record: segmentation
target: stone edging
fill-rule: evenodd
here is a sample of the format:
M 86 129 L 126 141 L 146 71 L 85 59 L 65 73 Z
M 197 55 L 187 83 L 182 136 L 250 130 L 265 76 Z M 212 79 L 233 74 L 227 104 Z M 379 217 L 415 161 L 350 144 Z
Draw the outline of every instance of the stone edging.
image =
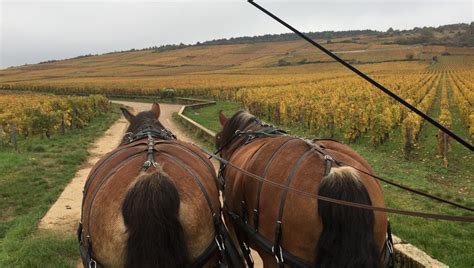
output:
M 393 236 L 395 265 L 397 267 L 422 268 L 420 267 L 447 268 L 449 266 L 435 259 L 416 247 L 402 240 L 396 236 Z M 203 138 L 210 143 L 214 143 L 216 133 L 208 129 L 184 115 L 183 114 L 184 110 L 189 109 L 196 109 L 211 105 L 215 105 L 216 101 L 204 101 L 200 100 L 200 103 L 182 106 L 178 114 L 181 122 L 191 129 L 193 129 Z
M 179 121 L 187 127 L 196 131 L 199 136 L 208 142 L 212 144 L 214 144 L 215 140 L 215 137 L 216 133 L 206 128 L 188 117 L 183 114 L 186 109 L 196 109 L 216 104 L 216 102 L 214 101 L 194 100 L 199 102 L 197 103 L 196 103 L 188 105 L 183 105 L 178 113 L 178 115 Z

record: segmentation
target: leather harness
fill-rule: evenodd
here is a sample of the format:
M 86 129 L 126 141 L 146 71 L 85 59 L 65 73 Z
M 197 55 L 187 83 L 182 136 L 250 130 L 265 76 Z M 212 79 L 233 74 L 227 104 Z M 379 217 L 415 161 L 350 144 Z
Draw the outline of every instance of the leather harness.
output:
M 260 181 L 257 190 L 256 201 L 253 211 L 253 227 L 248 223 L 247 206 L 243 200 L 240 214 L 230 210 L 224 200 L 224 205 L 229 216 L 236 225 L 236 235 L 244 258 L 248 267 L 253 267 L 254 265 L 248 244 L 250 240 L 267 253 L 274 256 L 279 267 L 284 267 L 285 264 L 294 267 L 306 268 L 313 267 L 315 265 L 292 254 L 281 246 L 281 236 L 282 220 L 286 199 L 291 181 L 297 171 L 302 163 L 311 153 L 315 151 L 319 152 L 325 164 L 325 171 L 324 176 L 328 175 L 331 169 L 333 164 L 342 164 L 325 152 L 325 147 L 308 140 L 304 140 L 309 146 L 296 162 L 292 168 L 284 184 L 283 192 L 280 199 L 280 203 L 278 215 L 275 226 L 275 238 L 273 242 L 258 233 L 260 196 L 262 191 L 263 181 Z M 271 126 L 255 121 L 264 127 L 258 131 L 237 131 L 231 139 L 223 147 L 219 148 L 220 152 L 226 145 L 231 145 L 231 155 L 239 146 L 244 146 L 261 137 L 275 137 L 285 135 L 286 133 Z M 390 227 L 390 223 L 388 223 L 387 238 L 382 251 L 383 257 L 384 267 L 394 267 L 393 252 L 393 244 Z M 269 168 L 278 154 L 290 143 L 303 140 L 302 138 L 288 136 L 288 139 L 281 143 L 272 154 L 265 166 L 261 177 L 266 178 Z M 226 164 L 220 161 L 221 163 L 218 176 L 221 190 L 225 188 L 225 182 L 224 175 Z M 263 143 L 249 158 L 249 162 L 258 159 L 259 154 L 267 143 Z M 238 136 L 240 141 L 236 141 L 237 145 L 231 144 Z
M 84 187 L 81 215 L 81 220 L 78 227 L 77 234 L 80 246 L 80 252 L 84 267 L 95 268 L 104 267 L 93 257 L 93 252 L 90 234 L 90 223 L 92 207 L 97 193 L 107 180 L 121 167 L 131 160 L 147 152 L 147 159 L 141 168 L 145 172 L 148 168 L 157 166 L 154 160 L 154 152 L 160 151 L 159 146 L 163 144 L 172 144 L 178 148 L 191 154 L 206 165 L 211 175 L 215 172 L 213 167 L 209 165 L 207 159 L 201 155 L 188 148 L 182 144 L 176 142 L 176 137 L 169 131 L 165 129 L 158 130 L 148 129 L 144 129 L 137 133 L 126 133 L 124 139 L 126 144 L 121 146 L 109 153 L 97 163 L 88 178 Z M 204 186 L 196 172 L 190 168 L 184 163 L 177 158 L 169 154 L 162 152 L 164 156 L 170 159 L 187 171 L 191 175 L 203 194 L 211 211 L 215 228 L 215 235 L 214 240 L 196 260 L 191 265 L 191 267 L 201 267 L 212 257 L 219 252 L 220 267 L 237 266 L 238 260 L 238 255 L 237 251 L 230 240 L 228 233 L 221 219 L 221 213 L 220 209 L 216 211 Z M 90 189 L 92 183 L 96 180 L 98 172 L 110 162 L 131 149 L 136 149 L 136 151 L 129 155 L 105 175 L 107 176 L 102 177 L 98 185 L 95 189 Z M 86 196 L 90 190 L 93 190 L 90 202 L 86 205 Z M 86 226 L 83 225 L 84 215 L 88 209 Z M 219 185 L 216 180 L 216 187 Z

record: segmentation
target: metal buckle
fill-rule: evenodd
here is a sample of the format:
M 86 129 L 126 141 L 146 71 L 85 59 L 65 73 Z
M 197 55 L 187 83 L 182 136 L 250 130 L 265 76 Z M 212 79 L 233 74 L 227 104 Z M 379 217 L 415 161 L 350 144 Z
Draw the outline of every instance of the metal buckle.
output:
M 335 160 L 329 155 L 327 154 L 325 155 L 324 156 L 324 160 L 327 161 L 331 161 L 331 162 Z
M 219 251 L 222 252 L 225 250 L 225 244 L 224 246 L 222 235 L 221 236 L 220 234 L 215 236 L 215 241 L 217 245 Z M 219 241 L 220 240 L 222 241 Z
M 247 254 L 249 257 L 252 263 L 254 263 L 254 260 L 252 256 L 251 251 L 247 244 L 244 242 L 242 242 L 244 246 L 244 247 L 248 254 Z
M 125 137 L 127 138 L 129 143 L 133 142 L 133 140 L 134 140 L 132 136 L 133 136 L 133 133 L 131 132 L 127 132 L 126 134 L 125 132 Z
M 89 266 L 87 267 L 92 268 L 96 268 L 97 266 L 97 262 L 93 259 L 91 258 L 89 262 Z
M 147 161 L 144 162 L 143 167 L 146 170 L 152 166 L 156 168 L 157 166 L 157 162 L 154 161 L 153 153 L 155 142 L 150 132 L 147 132 L 148 139 L 147 144 L 148 148 L 147 149 L 147 157 L 148 157 Z
M 393 245 L 391 241 L 389 240 L 387 240 L 387 248 L 389 251 L 390 255 L 392 255 L 394 251 L 393 249 Z
M 246 145 L 253 141 L 253 140 L 257 138 L 258 137 L 254 134 L 249 134 L 247 138 L 244 143 Z
M 148 160 L 146 162 L 145 160 L 143 167 L 146 169 L 150 168 L 152 166 L 156 168 L 157 166 L 157 162 Z
M 272 249 L 272 254 L 273 254 L 277 262 L 277 264 L 283 264 L 284 262 L 284 260 L 281 246 L 279 244 L 278 246 L 278 251 L 280 252 L 276 253 L 275 250 L 275 246 L 272 246 L 271 251 Z

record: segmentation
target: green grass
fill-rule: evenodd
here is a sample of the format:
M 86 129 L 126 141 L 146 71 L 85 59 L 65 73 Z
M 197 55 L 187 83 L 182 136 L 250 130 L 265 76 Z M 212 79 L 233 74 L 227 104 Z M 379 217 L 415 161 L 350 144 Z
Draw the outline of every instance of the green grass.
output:
M 97 116 L 86 128 L 73 130 L 63 136 L 55 135 L 51 139 L 33 138 L 29 140 L 21 140 L 18 145 L 18 150 L 6 147 L 0 147 L 0 206 L 0 267 L 74 267 L 78 257 L 78 245 L 75 236 L 71 234 L 61 235 L 37 231 L 38 223 L 72 178 L 79 167 L 88 156 L 87 147 L 120 116 L 115 104 L 113 113 Z
M 394 129 L 388 142 L 376 148 L 370 145 L 369 138 L 364 137 L 349 145 L 366 158 L 380 176 L 391 179 L 404 185 L 464 204 L 470 207 L 474 207 L 473 192 L 473 186 L 474 155 L 455 142 L 451 140 L 452 148 L 449 154 L 449 165 L 447 169 L 442 167 L 440 159 L 436 157 L 436 137 L 437 131 L 433 126 L 425 124 L 419 137 L 417 150 L 410 161 L 405 160 L 402 145 L 400 129 Z M 389 214 L 393 232 L 398 236 L 452 267 L 471 267 L 474 263 L 474 224 L 458 223 L 425 219 Z M 473 215 L 451 207 L 411 194 L 397 188 L 387 185 L 383 185 L 385 200 L 388 207 L 412 210 L 458 215 Z M 240 108 L 240 104 L 232 103 L 218 102 L 217 105 L 190 111 L 185 115 L 214 131 L 219 131 L 218 111 L 223 109 L 228 117 Z M 452 130 L 463 135 L 468 134 L 465 126 L 460 120 L 458 110 L 452 109 L 453 117 Z M 291 127 L 290 134 L 309 137 L 315 136 L 300 127 Z M 437 118 L 439 114 L 439 101 L 436 101 L 429 113 L 432 117 Z
M 219 111 L 222 110 L 227 117 L 231 116 L 241 108 L 240 103 L 231 102 L 227 102 L 217 101 L 216 105 L 209 106 L 199 109 L 189 110 L 185 110 L 184 115 L 190 118 L 196 122 L 200 124 L 217 133 L 221 130 L 221 126 L 219 120 Z

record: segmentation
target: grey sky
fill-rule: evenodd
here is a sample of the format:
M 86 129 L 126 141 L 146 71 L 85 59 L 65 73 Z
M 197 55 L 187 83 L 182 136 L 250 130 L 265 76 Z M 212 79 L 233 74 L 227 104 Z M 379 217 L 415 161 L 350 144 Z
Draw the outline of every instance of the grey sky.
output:
M 220 38 L 288 32 L 287 30 L 243 0 L 196 1 L 106 1 L 71 0 L 55 1 L 46 1 L 0 0 L 1 17 L 0 48 L 0 67 L 12 66 L 54 59 L 62 59 L 91 53 L 92 54 L 174 43 L 192 43 Z M 418 26 L 436 26 L 447 24 L 473 21 L 474 5 L 472 0 L 414 1 L 354 0 L 318 1 L 273 1 L 257 0 L 257 2 L 299 29 L 305 31 L 366 29 L 385 30 L 391 27 L 398 29 L 408 29 Z

